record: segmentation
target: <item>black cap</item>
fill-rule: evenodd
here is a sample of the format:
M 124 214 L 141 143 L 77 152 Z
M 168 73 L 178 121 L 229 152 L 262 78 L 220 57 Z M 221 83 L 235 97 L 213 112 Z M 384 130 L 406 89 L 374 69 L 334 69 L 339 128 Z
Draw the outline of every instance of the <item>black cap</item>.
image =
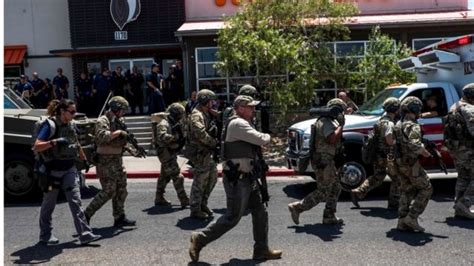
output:
M 152 69 L 156 66 L 156 67 L 160 67 L 161 66 L 157 63 L 153 63 L 151 66 L 151 70 Z

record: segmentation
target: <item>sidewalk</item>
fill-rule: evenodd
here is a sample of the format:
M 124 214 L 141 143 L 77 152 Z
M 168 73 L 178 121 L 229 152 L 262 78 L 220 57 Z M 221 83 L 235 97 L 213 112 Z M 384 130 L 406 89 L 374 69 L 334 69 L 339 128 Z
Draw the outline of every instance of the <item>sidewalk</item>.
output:
M 123 161 L 129 178 L 158 178 L 160 175 L 160 170 L 161 164 L 159 161 L 157 156 L 149 156 L 146 158 L 137 158 L 130 156 L 125 156 Z M 285 166 L 280 163 L 275 165 L 269 165 L 271 169 L 267 172 L 267 176 L 290 176 L 295 174 L 293 169 L 289 169 Z M 192 174 L 189 170 L 190 166 L 186 164 L 187 161 L 188 160 L 182 157 L 178 157 L 178 164 L 181 168 L 181 172 L 184 176 L 188 178 L 192 178 Z M 94 166 L 86 175 L 86 178 L 93 179 L 97 178 L 95 168 Z M 222 174 L 222 165 L 218 164 L 218 174 L 221 178 Z

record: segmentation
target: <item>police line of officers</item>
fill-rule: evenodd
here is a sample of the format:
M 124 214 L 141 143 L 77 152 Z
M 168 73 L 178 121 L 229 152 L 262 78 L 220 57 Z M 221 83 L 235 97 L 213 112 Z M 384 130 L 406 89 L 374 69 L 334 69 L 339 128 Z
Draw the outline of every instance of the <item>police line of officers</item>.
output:
M 212 241 L 218 238 L 237 224 L 247 209 L 251 210 L 255 245 L 253 258 L 257 260 L 281 258 L 282 251 L 269 248 L 268 242 L 268 217 L 254 169 L 260 147 L 270 144 L 270 135 L 256 131 L 254 120 L 255 107 L 259 102 L 253 99 L 258 94 L 254 87 L 247 85 L 240 90 L 233 107 L 218 114 L 212 108 L 212 103 L 216 96 L 211 90 L 200 90 L 197 96 L 198 104 L 186 119 L 184 107 L 178 103 L 172 104 L 165 113 L 153 115 L 152 119 L 156 124 L 154 131 L 157 154 L 161 164 L 161 176 L 158 181 L 155 200 L 155 205 L 171 205 L 164 197 L 166 184 L 172 180 L 182 207 L 190 206 L 190 214 L 192 218 L 205 219 L 214 215 L 208 205 L 209 196 L 217 182 L 217 162 L 211 157 L 222 139 L 223 181 L 227 202 L 227 213 L 203 230 L 192 233 L 189 254 L 193 261 L 198 261 L 201 249 Z M 96 155 L 94 161 L 102 188 L 83 212 L 81 206 L 77 170 L 73 164 L 65 164 L 76 157 L 87 160 L 80 147 L 72 145 L 79 142 L 72 126 L 73 115 L 76 111 L 73 101 L 64 100 L 54 107 L 53 118 L 59 126 L 56 134 L 52 137 L 40 132 L 33 148 L 36 153 L 51 152 L 54 162 L 50 173 L 58 182 L 44 192 L 40 221 L 40 241 L 51 245 L 59 241 L 52 233 L 51 218 L 59 189 L 65 190 L 81 245 L 101 238 L 92 233 L 89 223 L 95 212 L 112 198 L 114 226 L 133 226 L 137 223 L 125 216 L 124 203 L 127 195 L 126 184 L 126 174 L 122 159 L 124 149 L 136 156 L 136 152 L 127 142 L 127 132 L 123 127 L 123 116 L 128 107 L 128 102 L 118 95 L 109 101 L 109 109 L 97 122 L 95 129 Z M 409 97 L 400 102 L 395 98 L 388 98 L 383 105 L 386 114 L 373 126 L 378 140 L 377 159 L 374 163 L 374 174 L 359 187 L 352 191 L 352 200 L 355 205 L 372 189 L 380 185 L 387 174 L 392 178 L 388 207 L 398 209 L 399 216 L 397 229 L 421 232 L 425 229 L 418 224 L 418 217 L 425 209 L 433 190 L 427 175 L 419 161 L 419 156 L 431 156 L 422 143 L 422 131 L 417 121 L 423 105 L 417 97 Z M 301 200 L 288 205 L 292 220 L 298 225 L 300 213 L 312 208 L 322 201 L 326 202 L 323 217 L 323 224 L 342 224 L 343 220 L 336 216 L 336 208 L 341 189 L 334 160 L 342 146 L 342 134 L 345 121 L 344 112 L 347 108 L 345 101 L 335 98 L 328 102 L 327 107 L 338 107 L 340 113 L 336 118 L 322 117 L 315 122 L 314 150 L 311 160 L 318 184 L 317 189 Z M 474 219 L 474 214 L 469 210 L 474 194 L 473 170 L 474 154 L 474 83 L 463 88 L 463 99 L 449 111 L 464 131 L 446 141 L 455 160 L 458 173 L 456 188 L 455 215 Z M 189 199 L 185 191 L 176 155 L 184 148 L 183 153 L 193 166 L 193 182 Z M 214 116 L 220 117 L 224 134 L 219 135 L 212 121 Z M 401 121 L 394 120 L 400 111 Z

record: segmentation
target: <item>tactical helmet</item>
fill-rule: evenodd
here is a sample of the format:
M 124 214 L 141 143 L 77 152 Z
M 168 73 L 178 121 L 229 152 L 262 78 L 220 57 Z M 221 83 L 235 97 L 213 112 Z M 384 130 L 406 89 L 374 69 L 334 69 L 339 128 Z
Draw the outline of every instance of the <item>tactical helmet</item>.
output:
M 175 118 L 179 118 L 183 117 L 184 113 L 185 113 L 185 109 L 182 104 L 176 102 L 176 103 L 171 104 L 167 109 L 167 112 L 172 116 Z
M 463 96 L 469 100 L 472 101 L 474 101 L 474 83 L 470 83 L 465 86 L 464 86 L 462 90 L 463 92 Z
M 397 98 L 393 97 L 388 97 L 383 103 L 383 108 L 386 112 L 393 113 L 397 112 L 399 110 L 400 106 L 400 102 Z
M 127 100 L 124 97 L 120 96 L 114 96 L 109 100 L 108 104 L 110 108 L 113 112 L 116 112 L 120 110 L 127 110 L 129 106 L 129 104 Z
M 346 103 L 341 99 L 337 98 L 332 98 L 334 99 L 329 100 L 327 104 L 327 107 L 335 107 L 333 106 L 340 107 L 342 109 L 341 112 L 344 112 L 348 107 Z
M 256 88 L 248 84 L 243 86 L 242 86 L 239 91 L 239 95 L 243 95 L 250 96 L 254 98 L 257 96 L 258 92 Z
M 417 115 L 420 114 L 423 107 L 423 105 L 422 101 L 418 98 L 414 96 L 412 96 L 405 98 L 401 103 L 401 105 L 402 111 L 406 113 L 406 112 L 413 113 Z
M 200 104 L 205 104 L 209 101 L 211 100 L 215 100 L 217 98 L 214 92 L 210 90 L 206 89 L 202 89 L 204 90 L 200 90 L 197 94 L 197 102 Z

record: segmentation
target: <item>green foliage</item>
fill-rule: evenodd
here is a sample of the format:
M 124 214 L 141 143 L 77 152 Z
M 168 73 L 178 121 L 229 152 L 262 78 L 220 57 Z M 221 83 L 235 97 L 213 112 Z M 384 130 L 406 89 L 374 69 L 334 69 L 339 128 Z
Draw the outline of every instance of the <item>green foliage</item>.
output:
M 387 35 L 382 34 L 379 27 L 374 27 L 371 32 L 369 39 L 369 43 L 367 47 L 366 55 L 359 63 L 357 67 L 359 71 L 351 76 L 351 82 L 354 88 L 356 84 L 364 84 L 366 88 L 366 93 L 368 99 L 391 84 L 396 83 L 407 83 L 415 81 L 415 75 L 410 72 L 403 71 L 397 63 L 397 61 L 410 55 L 411 50 L 404 45 L 396 42 Z
M 334 63 L 332 52 L 324 43 L 348 39 L 349 29 L 344 24 L 349 17 L 354 15 L 358 12 L 352 4 L 344 3 L 335 3 L 330 0 L 255 0 L 250 3 L 244 2 L 241 11 L 234 15 L 225 19 L 226 27 L 218 32 L 218 44 L 219 48 L 218 57 L 221 62 L 215 65 L 224 74 L 228 73 L 230 77 L 245 76 L 255 76 L 257 85 L 269 93 L 271 101 L 284 115 L 289 108 L 308 105 L 313 97 L 313 93 L 319 81 L 333 76 L 337 67 Z

